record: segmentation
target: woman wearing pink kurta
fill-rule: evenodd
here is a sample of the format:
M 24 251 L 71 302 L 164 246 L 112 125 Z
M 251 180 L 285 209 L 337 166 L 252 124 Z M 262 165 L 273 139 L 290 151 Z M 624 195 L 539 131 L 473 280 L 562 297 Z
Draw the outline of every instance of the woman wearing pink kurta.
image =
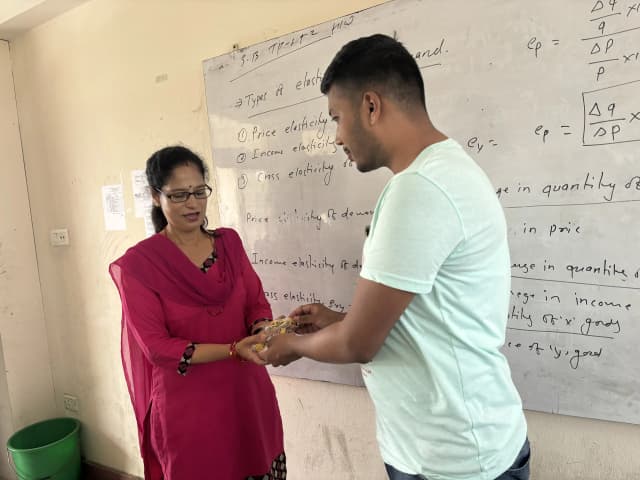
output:
M 147 162 L 147 178 L 153 191 L 154 208 L 152 214 L 157 233 L 131 248 L 109 267 L 122 299 L 122 356 L 124 371 L 136 417 L 146 480 L 230 480 L 287 478 L 281 420 L 273 386 L 260 358 L 251 349 L 258 339 L 250 334 L 255 333 L 273 316 L 260 282 L 248 259 L 237 232 L 226 228 L 209 231 L 204 228 L 207 199 L 212 191 L 205 182 L 206 172 L 202 159 L 189 150 L 180 146 L 165 148 L 153 154 Z

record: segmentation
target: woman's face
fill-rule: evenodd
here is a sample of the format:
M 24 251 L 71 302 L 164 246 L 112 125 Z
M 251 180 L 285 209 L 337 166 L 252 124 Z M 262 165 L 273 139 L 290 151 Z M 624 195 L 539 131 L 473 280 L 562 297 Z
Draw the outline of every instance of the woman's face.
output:
M 210 192 L 200 171 L 195 165 L 190 163 L 178 166 L 174 169 L 166 184 L 162 186 L 161 192 L 153 192 L 153 201 L 155 205 L 160 206 L 167 220 L 169 227 L 176 230 L 186 232 L 198 229 L 203 224 L 206 212 L 208 194 Z M 194 195 L 188 195 L 185 201 L 176 202 L 175 194 L 200 192 L 202 194 L 204 189 L 208 192 L 204 198 L 198 198 Z

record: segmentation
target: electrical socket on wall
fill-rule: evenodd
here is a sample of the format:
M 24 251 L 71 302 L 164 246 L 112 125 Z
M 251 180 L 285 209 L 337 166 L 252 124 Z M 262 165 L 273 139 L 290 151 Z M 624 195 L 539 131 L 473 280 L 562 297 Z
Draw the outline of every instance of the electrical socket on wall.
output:
M 50 231 L 50 244 L 53 246 L 62 246 L 69 245 L 69 238 L 68 231 L 65 227 L 65 229 L 55 229 Z
M 78 399 L 76 396 L 69 394 L 65 393 L 64 396 L 64 408 L 68 411 L 77 413 L 79 410 L 79 404 Z

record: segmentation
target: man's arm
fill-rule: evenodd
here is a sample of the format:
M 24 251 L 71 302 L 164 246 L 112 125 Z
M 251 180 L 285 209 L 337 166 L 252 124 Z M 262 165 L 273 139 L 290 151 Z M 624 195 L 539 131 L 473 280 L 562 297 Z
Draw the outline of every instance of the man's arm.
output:
M 368 363 L 379 350 L 395 323 L 414 297 L 413 293 L 392 288 L 359 277 L 350 310 L 342 321 L 334 323 L 312 334 L 298 336 L 291 334 L 273 337 L 269 343 L 269 347 L 264 354 L 265 361 L 274 365 L 284 365 L 301 356 L 328 363 Z

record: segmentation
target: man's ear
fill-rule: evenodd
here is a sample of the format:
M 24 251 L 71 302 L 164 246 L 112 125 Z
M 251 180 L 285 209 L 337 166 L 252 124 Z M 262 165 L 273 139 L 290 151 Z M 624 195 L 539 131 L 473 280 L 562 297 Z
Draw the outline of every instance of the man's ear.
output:
M 382 104 L 381 99 L 378 93 L 374 91 L 366 91 L 363 96 L 363 106 L 367 116 L 369 125 L 373 125 L 380 120 L 381 108 Z

